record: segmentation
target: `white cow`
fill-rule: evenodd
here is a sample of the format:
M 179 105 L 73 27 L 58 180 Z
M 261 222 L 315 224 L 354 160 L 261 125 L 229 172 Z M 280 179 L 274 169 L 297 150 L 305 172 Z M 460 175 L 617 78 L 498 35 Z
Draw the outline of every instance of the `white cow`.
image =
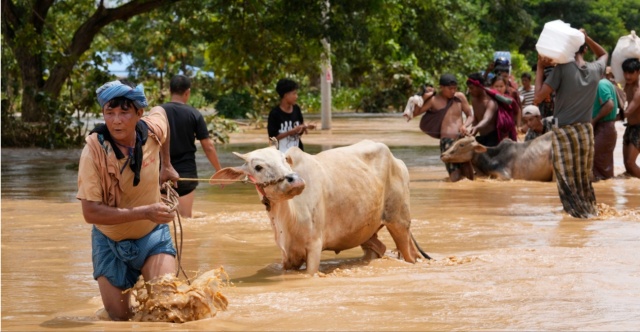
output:
M 414 263 L 421 252 L 425 258 L 429 258 L 415 243 L 409 229 L 411 221 L 409 207 L 409 175 L 405 164 L 393 156 L 386 145 L 366 140 L 353 145 L 329 150 L 313 155 L 307 154 L 296 147 L 289 149 L 285 155 L 273 147 L 259 149 L 243 155 L 233 152 L 245 161 L 245 165 L 221 169 L 212 176 L 212 183 L 219 179 L 236 180 L 246 177 L 255 183 L 269 216 L 275 235 L 276 242 L 282 251 L 284 269 L 298 269 L 306 262 L 307 273 L 312 274 L 318 272 L 322 250 L 340 251 L 360 246 L 364 249 L 366 259 L 380 258 L 387 248 L 377 237 L 377 233 L 383 226 L 387 227 L 402 257 L 408 262 Z

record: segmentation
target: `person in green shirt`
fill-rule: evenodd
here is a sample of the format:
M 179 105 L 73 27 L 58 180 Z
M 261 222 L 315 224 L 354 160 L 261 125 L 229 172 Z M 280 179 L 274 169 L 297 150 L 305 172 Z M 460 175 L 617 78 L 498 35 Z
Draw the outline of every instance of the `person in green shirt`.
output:
M 614 176 L 614 160 L 613 155 L 617 138 L 617 132 L 615 126 L 616 114 L 615 110 L 619 109 L 615 87 L 608 79 L 604 78 L 599 81 L 598 85 L 596 98 L 593 105 L 592 116 L 592 125 L 594 129 L 594 152 L 593 181 L 610 179 Z

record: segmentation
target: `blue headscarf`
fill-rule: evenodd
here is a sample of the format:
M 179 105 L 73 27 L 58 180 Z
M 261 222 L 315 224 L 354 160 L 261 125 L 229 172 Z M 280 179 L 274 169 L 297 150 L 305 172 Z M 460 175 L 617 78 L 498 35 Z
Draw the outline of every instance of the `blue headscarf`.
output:
M 104 105 L 111 100 L 118 97 L 124 97 L 132 101 L 137 109 L 142 109 L 148 106 L 147 100 L 144 94 L 144 89 L 142 85 L 139 85 L 135 88 L 128 86 L 117 80 L 106 83 L 96 90 L 98 102 L 103 109 Z

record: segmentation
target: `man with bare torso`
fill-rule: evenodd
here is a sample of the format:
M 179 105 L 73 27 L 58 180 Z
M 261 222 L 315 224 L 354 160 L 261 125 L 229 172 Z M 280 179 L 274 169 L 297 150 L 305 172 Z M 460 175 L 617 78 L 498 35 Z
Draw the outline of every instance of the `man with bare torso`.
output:
M 640 151 L 640 63 L 640 59 L 631 58 L 626 60 L 622 64 L 622 68 L 624 73 L 625 85 L 624 90 L 628 101 L 628 105 L 624 112 L 624 115 L 627 121 L 627 127 L 625 130 L 623 138 L 623 158 L 626 171 L 629 175 L 640 178 L 640 168 L 636 162 Z
M 421 120 L 421 129 L 434 138 L 440 138 L 440 147 L 441 151 L 445 151 L 460 137 L 468 134 L 467 127 L 471 126 L 473 119 L 470 107 L 466 98 L 463 93 L 457 91 L 457 81 L 454 75 L 448 74 L 444 74 L 440 77 L 439 86 L 439 92 L 427 92 L 421 97 L 425 100 L 421 107 L 417 107 L 413 110 L 413 114 L 408 119 L 424 113 L 425 114 Z M 451 181 L 454 182 L 461 180 L 464 176 L 469 179 L 474 179 L 473 167 L 469 161 L 468 163 L 456 164 L 445 163 Z M 436 128 L 432 131 L 427 132 L 423 126 L 423 121 L 429 118 L 435 119 Z M 463 122 L 463 112 L 467 121 Z
M 484 88 L 484 77 L 479 73 L 473 73 L 468 76 L 467 85 L 470 94 L 473 111 L 473 121 L 471 126 L 467 130 L 472 137 L 479 133 L 475 140 L 481 144 L 487 146 L 495 146 L 499 144 L 498 134 L 496 128 L 498 109 L 496 101 L 487 94 Z

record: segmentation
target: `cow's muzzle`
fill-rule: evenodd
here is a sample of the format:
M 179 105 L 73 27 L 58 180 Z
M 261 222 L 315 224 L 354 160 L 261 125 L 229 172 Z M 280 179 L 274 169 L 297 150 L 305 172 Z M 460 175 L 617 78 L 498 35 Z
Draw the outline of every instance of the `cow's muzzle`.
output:
M 305 186 L 305 181 L 296 173 L 292 173 L 288 175 L 287 174 L 284 178 L 287 186 L 287 194 L 293 196 L 299 195 L 304 190 Z

